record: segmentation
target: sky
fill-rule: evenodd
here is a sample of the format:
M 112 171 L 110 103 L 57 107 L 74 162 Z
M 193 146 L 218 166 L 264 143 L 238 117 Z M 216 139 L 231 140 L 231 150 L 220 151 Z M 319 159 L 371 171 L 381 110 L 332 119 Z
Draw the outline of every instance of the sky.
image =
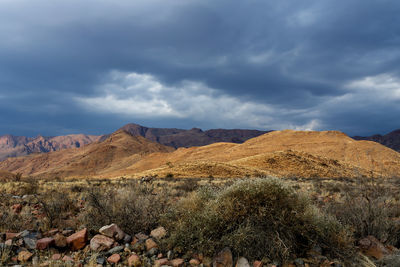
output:
M 0 0 L 0 134 L 28 135 L 61 135 L 75 133 L 97 134 L 110 133 L 130 122 L 152 127 L 185 128 L 242 128 L 266 130 L 294 129 L 299 130 L 339 130 L 351 135 L 384 134 L 400 127 L 400 2 L 396 0 L 278 0 L 134 0 L 34 0 Z

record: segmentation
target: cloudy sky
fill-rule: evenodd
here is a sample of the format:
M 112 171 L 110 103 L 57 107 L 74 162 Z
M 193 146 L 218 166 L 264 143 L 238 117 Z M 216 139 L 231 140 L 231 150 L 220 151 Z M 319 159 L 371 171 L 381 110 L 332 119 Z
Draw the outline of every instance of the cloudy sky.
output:
M 320 130 L 335 129 L 351 134 L 367 135 L 374 133 L 386 133 L 400 127 L 400 2 L 396 0 L 301 0 L 247 0 L 243 1 L 227 0 L 58 0 L 0 0 L 0 134 L 29 135 L 56 135 L 74 133 L 98 134 L 111 132 L 129 121 L 152 127 L 286 129 Z

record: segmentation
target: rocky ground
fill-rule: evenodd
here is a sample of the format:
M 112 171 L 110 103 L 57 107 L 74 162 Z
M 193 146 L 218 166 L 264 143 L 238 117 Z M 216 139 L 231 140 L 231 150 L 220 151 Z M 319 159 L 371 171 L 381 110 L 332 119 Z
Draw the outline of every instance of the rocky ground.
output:
M 305 267 L 310 266 L 324 267 L 333 266 L 350 266 L 345 261 L 331 258 L 324 254 L 324 250 L 318 245 L 314 247 L 305 254 L 284 263 L 267 257 L 251 260 L 233 253 L 231 249 L 227 247 L 215 252 L 213 256 L 205 256 L 201 252 L 183 251 L 176 251 L 173 247 L 169 247 L 165 240 L 169 234 L 165 228 L 161 226 L 146 230 L 127 233 L 116 224 L 106 225 L 97 229 L 88 228 L 83 225 L 68 223 L 77 220 L 78 216 L 87 208 L 83 199 L 76 199 L 77 212 L 63 215 L 63 219 L 68 227 L 47 229 L 39 222 L 46 219 L 46 208 L 37 199 L 35 195 L 25 195 L 21 196 L 8 194 L 7 198 L 11 199 L 7 207 L 3 205 L 0 211 L 0 217 L 4 219 L 4 213 L 14 214 L 16 219 L 32 219 L 25 223 L 30 227 L 21 231 L 7 231 L 0 233 L 0 266 L 136 266 L 175 266 L 208 266 L 229 267 L 233 266 L 242 267 L 252 266 L 256 267 L 267 266 Z M 362 264 L 353 266 L 400 266 L 400 252 L 396 246 L 385 244 L 371 234 L 356 240 L 357 257 L 363 260 Z M 320 191 L 317 200 L 321 203 L 326 203 L 335 198 L 335 194 L 327 195 Z M 296 182 L 296 186 L 309 186 L 310 184 Z M 330 190 L 337 193 L 338 189 L 334 188 Z

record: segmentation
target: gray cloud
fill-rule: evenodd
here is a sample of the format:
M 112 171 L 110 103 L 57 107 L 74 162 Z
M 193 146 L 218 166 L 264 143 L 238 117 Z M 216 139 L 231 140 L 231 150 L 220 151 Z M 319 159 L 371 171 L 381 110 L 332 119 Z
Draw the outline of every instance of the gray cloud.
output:
M 399 77 L 400 53 L 400 4 L 396 1 L 351 0 L 340 4 L 334 1 L 264 1 L 252 0 L 239 2 L 194 0 L 92 1 L 4 0 L 0 4 L 0 111 L 0 134 L 8 133 L 34 135 L 39 133 L 54 134 L 73 132 L 109 132 L 126 122 L 136 122 L 151 126 L 190 128 L 194 126 L 209 128 L 213 127 L 294 128 L 337 129 L 353 134 L 383 133 L 400 127 L 396 114 L 399 114 L 395 87 Z M 113 73 L 147 75 L 164 89 L 164 95 L 148 95 L 148 86 L 137 90 L 121 90 L 127 87 L 125 78 L 114 80 L 109 76 Z M 151 110 L 142 105 L 161 96 L 176 116 L 168 115 L 164 105 L 153 106 Z M 124 113 L 116 107 L 111 109 L 114 100 L 127 99 L 126 105 L 137 104 L 141 111 L 126 107 Z M 201 93 L 194 92 L 190 85 L 200 85 L 202 92 L 207 98 L 208 109 L 200 108 L 207 105 L 196 99 Z M 227 100 L 233 101 L 239 120 L 228 119 L 232 113 L 223 105 L 229 106 Z M 174 98 L 186 96 L 189 107 L 185 107 Z

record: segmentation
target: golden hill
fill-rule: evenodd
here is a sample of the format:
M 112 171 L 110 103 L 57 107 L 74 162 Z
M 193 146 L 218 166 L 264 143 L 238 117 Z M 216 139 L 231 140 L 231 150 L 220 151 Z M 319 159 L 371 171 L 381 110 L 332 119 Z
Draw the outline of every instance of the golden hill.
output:
M 0 163 L 0 169 L 10 171 L 15 173 L 19 172 L 27 176 L 41 176 L 46 177 L 51 176 L 68 177 L 97 176 L 103 173 L 106 173 L 126 168 L 138 161 L 148 154 L 156 152 L 169 152 L 175 149 L 152 142 L 140 136 L 134 137 L 122 130 L 116 132 L 104 141 L 90 144 L 81 148 L 70 149 L 42 154 L 31 155 L 24 157 L 14 158 L 10 158 Z
M 0 169 L 16 173 L 21 171 L 24 175 L 45 176 L 76 177 L 117 177 L 121 176 L 138 177 L 145 175 L 158 175 L 162 177 L 172 173 L 175 177 L 234 177 L 271 175 L 288 177 L 292 176 L 303 177 L 337 177 L 382 176 L 387 177 L 400 176 L 400 153 L 372 141 L 356 141 L 340 132 L 334 131 L 298 131 L 286 130 L 272 132 L 250 139 L 243 144 L 225 143 L 216 143 L 206 146 L 174 149 L 150 141 L 142 137 L 135 137 L 123 131 L 118 131 L 102 142 L 94 143 L 78 149 L 69 149 L 61 151 L 6 160 L 0 163 Z

